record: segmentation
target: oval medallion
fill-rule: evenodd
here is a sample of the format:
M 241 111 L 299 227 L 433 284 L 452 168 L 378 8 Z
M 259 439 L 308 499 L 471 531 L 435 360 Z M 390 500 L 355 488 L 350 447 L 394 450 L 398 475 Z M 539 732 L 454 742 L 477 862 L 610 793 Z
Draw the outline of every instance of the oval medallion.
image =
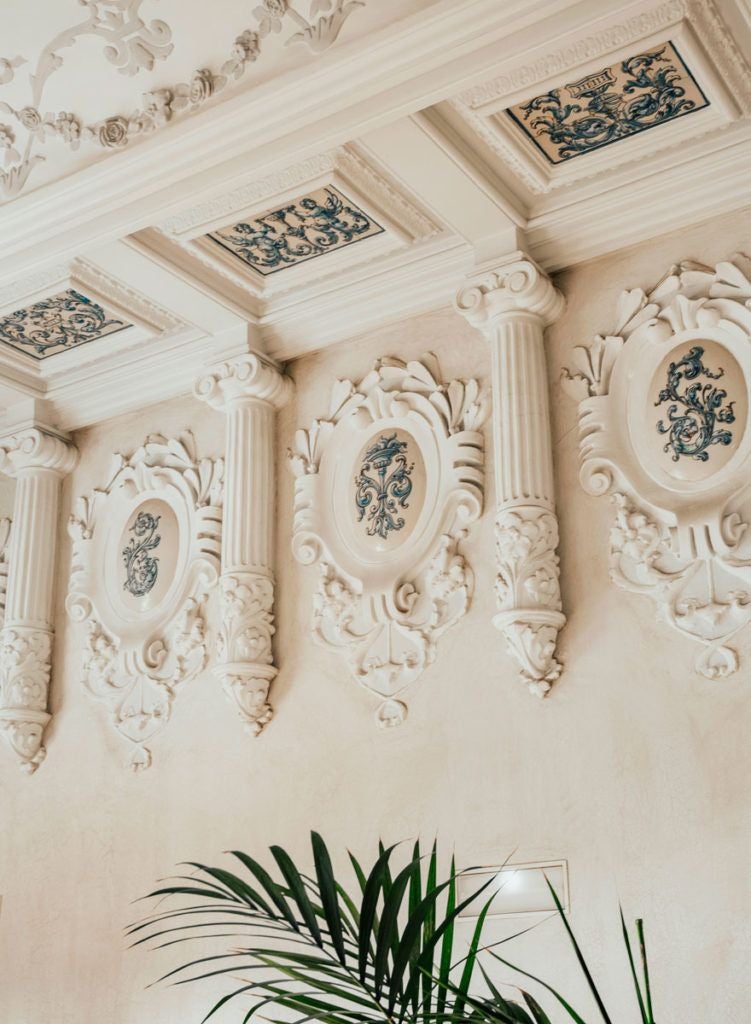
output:
M 745 432 L 747 413 L 746 387 L 743 373 L 737 361 L 724 346 L 712 341 L 694 341 L 675 347 L 659 366 L 652 380 L 647 401 L 647 420 L 652 439 L 651 447 L 663 471 L 679 480 L 694 481 L 706 479 L 727 464 L 735 452 Z
M 174 577 L 178 551 L 178 528 L 175 513 L 168 503 L 157 500 L 147 500 L 137 507 L 129 517 L 120 539 L 117 555 L 120 561 L 118 576 L 122 587 L 121 597 L 128 607 L 142 611 L 147 611 L 157 606 L 168 591 Z

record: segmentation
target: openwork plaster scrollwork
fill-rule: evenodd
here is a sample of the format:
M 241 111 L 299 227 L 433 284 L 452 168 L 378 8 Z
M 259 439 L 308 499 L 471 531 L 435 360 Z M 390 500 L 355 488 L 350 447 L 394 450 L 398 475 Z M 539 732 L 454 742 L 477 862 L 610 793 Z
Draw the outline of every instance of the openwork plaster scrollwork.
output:
M 711 268 L 689 261 L 673 267 L 653 290 L 632 289 L 621 294 L 613 335 L 597 336 L 591 345 L 574 349 L 572 366 L 564 371 L 563 386 L 579 402 L 581 478 L 585 490 L 594 495 L 610 494 L 616 507 L 610 537 L 610 575 L 624 589 L 651 595 L 665 620 L 677 630 L 704 645 L 695 665 L 710 680 L 727 676 L 739 667 L 732 639 L 751 619 L 751 466 L 751 433 L 749 429 L 749 382 L 751 378 L 751 263 L 742 255 Z
M 319 581 L 313 603 L 313 637 L 320 643 L 345 654 L 355 679 L 378 699 L 377 720 L 382 727 L 399 724 L 406 714 L 405 692 L 435 658 L 439 637 L 467 611 L 473 590 L 473 574 L 460 548 L 469 526 L 480 516 L 483 496 L 483 437 L 480 431 L 487 408 L 476 380 L 442 382 L 435 357 L 407 363 L 395 358 L 382 358 L 358 384 L 346 379 L 335 383 L 327 416 L 297 432 L 289 460 L 296 479 L 293 551 L 300 563 L 319 566 Z
M 116 456 L 106 487 L 78 500 L 68 526 L 74 541 L 73 563 L 66 608 L 72 620 L 87 624 L 82 659 L 83 682 L 90 695 L 108 705 L 113 726 L 131 746 L 130 766 L 136 770 L 149 766 L 152 756 L 146 744 L 168 722 L 177 688 L 203 670 L 208 656 L 205 615 L 207 595 L 218 579 L 220 561 L 223 476 L 223 460 L 198 457 L 191 433 L 172 439 L 153 434 L 131 457 Z
M 244 75 L 248 67 L 260 58 L 266 37 L 280 33 L 288 26 L 296 28 L 286 39 L 286 45 L 303 43 L 312 53 L 321 53 L 335 42 L 346 20 L 368 0 L 311 0 L 304 15 L 305 0 L 262 0 L 251 12 L 254 24 L 237 34 L 225 61 L 217 71 L 204 66 L 195 70 L 189 81 L 151 90 L 142 95 L 142 107 L 129 114 L 116 113 L 89 125 L 73 111 L 41 112 L 48 80 L 65 66 L 61 51 L 75 46 L 78 40 L 91 35 L 104 41 L 103 57 L 125 76 L 153 70 L 156 62 L 167 60 L 173 49 L 172 28 L 161 19 L 144 20 L 140 11 L 146 0 L 79 0 L 88 13 L 85 19 L 56 35 L 43 49 L 29 78 L 29 98 L 19 107 L 0 101 L 0 108 L 15 124 L 0 124 L 0 150 L 4 155 L 4 168 L 0 169 L 0 193 L 10 199 L 24 189 L 32 169 L 47 158 L 40 151 L 51 137 L 74 151 L 85 141 L 110 151 L 123 148 L 135 138 L 153 132 L 183 113 L 195 111 Z M 0 58 L 0 87 L 14 80 L 25 61 L 24 57 Z M 19 130 L 24 141 L 17 139 Z

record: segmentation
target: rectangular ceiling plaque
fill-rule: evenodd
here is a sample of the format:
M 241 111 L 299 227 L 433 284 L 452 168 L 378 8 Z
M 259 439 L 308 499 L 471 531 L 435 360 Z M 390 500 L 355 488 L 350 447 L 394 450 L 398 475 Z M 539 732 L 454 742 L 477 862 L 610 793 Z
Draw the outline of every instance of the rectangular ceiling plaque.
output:
M 511 108 L 506 112 L 551 163 L 558 164 L 706 107 L 710 104 L 672 43 L 668 43 L 636 55 Z

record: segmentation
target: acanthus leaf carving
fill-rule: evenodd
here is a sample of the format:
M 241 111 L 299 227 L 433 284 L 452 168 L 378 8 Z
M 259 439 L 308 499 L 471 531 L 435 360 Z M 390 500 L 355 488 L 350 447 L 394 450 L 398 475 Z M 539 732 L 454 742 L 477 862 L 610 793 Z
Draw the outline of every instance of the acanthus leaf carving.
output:
M 153 434 L 130 456 L 115 455 L 106 486 L 78 500 L 68 528 L 74 542 L 73 563 L 66 608 L 72 620 L 86 623 L 86 640 L 82 656 L 83 685 L 90 695 L 108 706 L 113 727 L 131 746 L 130 766 L 137 771 L 152 763 L 148 744 L 169 720 L 176 693 L 183 684 L 200 673 L 207 663 L 206 600 L 219 575 L 223 489 L 223 459 L 198 458 L 192 435 L 188 431 L 176 439 Z M 167 511 L 166 525 L 160 526 L 159 543 L 166 542 L 162 552 L 144 570 L 149 586 L 129 586 L 131 541 L 124 548 L 122 539 L 147 518 L 160 519 L 152 510 L 154 501 Z M 166 590 L 158 590 L 159 574 L 169 566 L 169 545 L 175 551 L 172 581 Z M 155 531 L 146 530 L 154 551 L 158 551 Z M 120 530 L 107 530 L 112 520 L 120 524 Z M 170 514 L 176 525 L 169 528 Z M 162 568 L 160 557 L 168 561 Z
M 560 595 L 557 518 L 553 512 L 538 506 L 515 506 L 497 511 L 495 527 L 496 561 L 496 595 L 499 611 L 494 621 L 503 630 L 511 653 L 519 665 L 530 692 L 536 696 L 545 697 L 561 672 L 561 667 L 555 656 L 557 633 L 565 622 Z
M 564 388 L 579 401 L 581 482 L 591 495 L 612 494 L 616 513 L 610 533 L 609 575 L 620 588 L 652 596 L 663 619 L 679 632 L 704 644 L 695 664 L 698 672 L 711 680 L 723 678 L 737 671 L 738 655 L 728 642 L 751 620 L 751 554 L 747 527 L 751 519 L 751 489 L 748 482 L 751 441 L 749 437 L 747 383 L 751 375 L 751 284 L 745 256 L 710 267 L 689 261 L 672 267 L 655 288 L 624 290 L 618 304 L 614 334 L 574 350 L 575 370 L 564 370 Z M 725 375 L 733 364 L 737 367 L 735 379 Z M 728 456 L 718 456 L 717 449 L 728 449 Z
M 376 721 L 384 728 L 401 723 L 407 712 L 405 692 L 435 658 L 439 637 L 465 614 L 473 591 L 473 574 L 460 548 L 469 527 L 479 516 L 482 505 L 483 440 L 480 431 L 487 405 L 475 380 L 442 383 L 436 358 L 427 355 L 423 360 L 408 362 L 391 358 L 380 359 L 359 383 L 339 381 L 333 386 L 327 419 L 314 421 L 310 430 L 298 430 L 289 463 L 296 478 L 293 552 L 300 563 L 319 566 L 319 582 L 313 598 L 312 636 L 321 644 L 345 654 L 354 679 L 379 700 Z M 385 509 L 381 530 L 359 514 L 364 469 L 374 510 Z M 368 544 L 380 544 L 391 567 L 375 574 L 369 566 Z M 352 506 L 351 522 L 340 515 L 338 527 L 333 509 Z M 353 466 L 351 474 L 335 472 L 336 464 Z M 426 508 L 421 488 L 431 494 Z

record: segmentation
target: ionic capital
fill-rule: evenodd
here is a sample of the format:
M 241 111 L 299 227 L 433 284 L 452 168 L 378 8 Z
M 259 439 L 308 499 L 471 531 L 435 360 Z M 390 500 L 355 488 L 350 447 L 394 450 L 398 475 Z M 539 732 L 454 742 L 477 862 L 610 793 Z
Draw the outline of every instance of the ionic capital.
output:
M 563 297 L 544 272 L 531 258 L 520 252 L 515 252 L 497 266 L 470 278 L 457 294 L 454 307 L 477 329 L 488 333 L 500 322 L 521 313 L 538 317 L 543 327 L 550 325 L 561 315 L 565 304 Z
M 78 451 L 72 443 L 58 435 L 46 431 L 37 427 L 28 427 L 0 438 L 0 471 L 11 477 L 15 477 L 27 470 L 39 469 L 50 471 L 61 478 L 72 471 L 78 461 Z
M 197 398 L 207 402 L 214 408 L 225 411 L 240 400 L 249 399 L 267 403 L 276 409 L 281 408 L 288 400 L 292 391 L 292 382 L 271 362 L 256 354 L 248 353 L 233 358 L 209 368 L 197 381 L 194 387 L 194 393 Z

